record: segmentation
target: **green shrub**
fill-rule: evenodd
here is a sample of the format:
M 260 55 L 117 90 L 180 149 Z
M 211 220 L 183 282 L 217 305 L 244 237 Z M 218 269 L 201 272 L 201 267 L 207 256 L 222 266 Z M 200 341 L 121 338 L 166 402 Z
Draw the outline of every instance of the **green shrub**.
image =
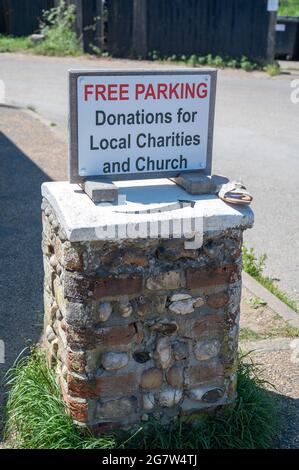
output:
M 22 359 L 13 367 L 8 376 L 8 383 L 10 390 L 7 406 L 7 420 L 5 433 L 6 437 L 11 436 L 12 446 L 20 448 L 47 448 L 54 449 L 79 448 L 88 449 L 92 448 L 105 449 L 111 448 L 180 449 L 228 448 L 269 448 L 278 428 L 276 401 L 264 387 L 265 383 L 258 377 L 255 366 L 245 358 L 240 358 L 237 374 L 238 383 L 237 387 L 238 397 L 235 406 L 212 415 L 202 414 L 190 423 L 190 419 L 184 420 L 180 419 L 174 420 L 167 428 L 158 421 L 153 419 L 131 432 L 119 431 L 97 439 L 87 432 L 81 433 L 67 414 L 55 381 L 54 373 L 47 367 L 44 353 L 38 350 L 33 350 L 31 356 Z
M 239 64 L 237 60 L 233 59 L 231 59 L 227 61 L 227 67 L 233 68 L 234 69 L 239 68 Z
M 223 58 L 219 56 L 215 56 L 215 58 L 213 60 L 213 65 L 216 67 L 222 68 L 225 67 L 226 63 L 224 59 Z
M 280 0 L 278 15 L 283 16 L 299 16 L 299 1 L 297 0 Z
M 281 69 L 279 63 L 275 61 L 275 62 L 272 63 L 267 65 L 265 68 L 265 71 L 271 76 L 276 76 L 280 74 L 281 73 Z
M 69 55 L 74 56 L 82 54 L 82 48 L 74 30 L 74 27 L 76 19 L 76 6 L 71 4 L 67 6 L 64 0 L 61 0 L 58 6 L 47 11 L 44 10 L 40 24 L 40 31 L 44 36 L 44 40 L 36 44 L 34 49 L 36 53 L 47 55 L 56 55 L 64 56 Z
M 194 54 L 190 56 L 188 63 L 190 66 L 194 67 L 198 64 L 198 60 L 196 54 L 195 56 Z
M 248 60 L 246 56 L 242 56 L 240 63 L 240 68 L 248 72 L 251 71 L 252 71 L 258 68 L 257 64 L 253 63 Z

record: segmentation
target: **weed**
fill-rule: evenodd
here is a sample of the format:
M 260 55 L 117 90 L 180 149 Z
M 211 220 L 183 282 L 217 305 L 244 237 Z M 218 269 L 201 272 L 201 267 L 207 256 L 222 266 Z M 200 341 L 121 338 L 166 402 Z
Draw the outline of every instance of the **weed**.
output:
M 246 358 L 240 357 L 237 374 L 237 399 L 234 407 L 230 407 L 212 414 L 201 414 L 190 422 L 190 419 L 176 419 L 169 426 L 164 426 L 158 421 L 153 419 L 131 431 L 117 431 L 99 438 L 93 437 L 87 430 L 83 434 L 75 425 L 67 413 L 55 380 L 54 372 L 47 367 L 44 351 L 33 350 L 31 355 L 18 361 L 8 374 L 8 383 L 10 390 L 7 406 L 7 420 L 5 433 L 6 437 L 11 436 L 13 446 L 20 448 L 40 448 L 59 449 L 76 448 L 89 449 L 93 448 L 102 449 L 124 448 L 167 449 L 239 448 L 269 448 L 278 429 L 276 402 L 264 388 L 266 383 L 258 377 L 256 367 Z
M 274 295 L 296 312 L 299 313 L 299 309 L 296 302 L 290 298 L 287 294 L 282 291 L 277 287 L 272 279 L 263 275 L 265 264 L 267 258 L 266 253 L 258 257 L 255 254 L 253 249 L 247 249 L 244 244 L 242 249 L 243 255 L 243 270 L 253 277 L 259 282 Z
M 252 297 L 248 300 L 248 304 L 254 309 L 257 309 L 263 306 L 266 306 L 267 304 L 267 302 L 262 299 L 258 297 Z
M 39 54 L 64 56 L 69 55 L 74 56 L 82 54 L 82 48 L 74 30 L 74 27 L 76 19 L 76 8 L 74 4 L 66 5 L 65 1 L 61 0 L 58 6 L 43 12 L 42 18 L 40 24 L 40 32 L 44 35 L 44 40 L 37 43 L 34 48 L 34 51 Z

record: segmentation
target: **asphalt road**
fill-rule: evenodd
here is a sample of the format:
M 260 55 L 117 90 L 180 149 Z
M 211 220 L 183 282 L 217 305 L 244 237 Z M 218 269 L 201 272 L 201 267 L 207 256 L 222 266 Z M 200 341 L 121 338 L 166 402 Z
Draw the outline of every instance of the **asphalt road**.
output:
M 299 79 L 299 68 L 279 77 L 271 78 L 259 72 L 249 73 L 237 71 L 220 71 L 218 79 L 213 166 L 214 172 L 234 178 L 241 178 L 246 184 L 254 195 L 253 207 L 256 218 L 254 229 L 245 233 L 245 241 L 248 246 L 254 247 L 257 253 L 266 253 L 268 257 L 267 264 L 267 274 L 279 280 L 280 287 L 299 302 L 299 194 L 298 189 L 299 167 L 299 105 L 291 102 L 291 81 L 295 78 Z M 70 58 L 49 58 L 17 54 L 0 54 L 0 79 L 4 80 L 6 87 L 6 102 L 33 108 L 41 115 L 57 125 L 57 131 L 66 137 L 67 117 L 67 69 L 72 68 L 91 68 L 112 67 L 120 68 L 154 66 L 160 66 L 156 64 L 122 60 Z M 48 156 L 45 151 L 45 163 L 41 162 L 41 168 L 45 168 Z

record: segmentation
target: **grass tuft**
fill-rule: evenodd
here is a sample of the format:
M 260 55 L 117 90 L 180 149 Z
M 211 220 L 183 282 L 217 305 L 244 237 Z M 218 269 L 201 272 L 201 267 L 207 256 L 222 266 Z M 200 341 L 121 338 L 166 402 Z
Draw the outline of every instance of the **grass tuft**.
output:
M 60 0 L 59 4 L 55 7 L 49 10 L 43 12 L 42 19 L 40 23 L 40 31 L 43 35 L 44 39 L 36 44 L 33 51 L 38 54 L 54 56 L 77 56 L 83 53 L 82 48 L 74 30 L 74 26 L 76 21 L 76 6 L 72 4 L 68 6 L 64 0 Z
M 279 75 L 280 75 L 281 71 L 281 69 L 279 63 L 276 61 L 273 62 L 268 64 L 265 68 L 266 73 L 272 77 Z
M 7 375 L 7 384 L 10 388 L 9 396 L 6 409 L 7 415 L 7 421 L 5 429 L 5 437 L 13 436 L 14 446 L 18 448 L 76 449 L 81 448 L 85 449 L 99 447 L 104 449 L 113 447 L 115 440 L 109 438 L 97 439 L 90 435 L 83 436 L 75 426 L 66 412 L 65 406 L 61 398 L 59 389 L 56 383 L 53 371 L 48 368 L 44 353 L 38 350 L 33 350 L 31 355 L 18 361 Z
M 0 35 L 0 53 L 7 52 L 12 52 L 27 51 L 31 49 L 32 49 L 32 43 L 30 39 L 30 37 L 17 37 Z
M 243 258 L 243 268 L 245 272 L 246 272 L 254 278 L 259 282 L 274 295 L 278 298 L 297 313 L 299 313 L 299 309 L 296 302 L 290 298 L 287 294 L 280 290 L 272 279 L 264 275 L 263 273 L 267 256 L 264 254 L 258 257 L 255 254 L 252 248 L 248 249 L 244 244 L 242 248 Z
M 141 427 L 129 432 L 121 431 L 99 438 L 94 437 L 86 431 L 83 435 L 67 414 L 55 381 L 54 373 L 47 367 L 44 353 L 39 350 L 33 350 L 31 355 L 17 362 L 8 375 L 8 383 L 10 390 L 7 406 L 7 421 L 5 433 L 15 447 L 22 448 L 73 449 L 108 449 L 119 448 L 172 449 L 241 448 L 269 448 L 278 428 L 276 402 L 265 388 L 265 382 L 258 377 L 256 367 L 246 358 L 240 358 L 237 375 L 238 381 L 238 396 L 235 407 L 231 407 L 212 415 L 204 414 L 192 421 L 179 419 L 173 421 L 171 425 L 166 427 L 156 420 L 152 419 Z
M 249 328 L 245 327 L 241 327 L 240 329 L 239 336 L 239 340 L 242 341 L 255 341 L 263 339 L 263 336 L 259 333 Z

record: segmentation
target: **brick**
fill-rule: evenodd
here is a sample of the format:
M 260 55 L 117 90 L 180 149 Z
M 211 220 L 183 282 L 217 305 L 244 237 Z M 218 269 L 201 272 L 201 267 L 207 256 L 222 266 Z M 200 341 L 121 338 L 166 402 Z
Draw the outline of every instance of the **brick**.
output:
M 85 401 L 77 401 L 69 397 L 66 403 L 67 405 L 68 410 L 73 420 L 83 423 L 87 423 L 88 421 L 88 403 Z
M 198 365 L 194 366 L 187 367 L 185 370 L 185 385 L 189 388 L 196 387 L 209 382 L 212 382 L 216 384 L 222 380 L 224 372 L 223 365 L 217 362 L 205 361 L 205 364 L 202 363 Z
M 98 397 L 107 396 L 124 396 L 129 395 L 133 393 L 138 389 L 137 378 L 136 373 L 128 373 L 128 374 L 117 376 L 102 376 L 96 377 L 96 393 Z
M 222 335 L 225 326 L 223 317 L 219 315 L 206 315 L 196 321 L 193 326 L 191 332 L 191 337 L 194 339 L 205 337 L 211 338 L 215 337 Z
M 138 339 L 137 336 L 137 329 L 135 324 L 132 323 L 127 325 L 121 326 L 110 327 L 97 329 L 96 334 L 96 338 L 103 346 L 108 347 L 122 345 L 127 345 L 134 341 Z
M 207 305 L 212 308 L 214 308 L 216 309 L 224 307 L 228 302 L 229 301 L 229 297 L 227 293 L 223 292 L 222 293 L 218 293 L 210 296 L 209 297 L 207 301 Z
M 95 288 L 94 292 L 96 297 L 111 297 L 125 295 L 137 295 L 141 293 L 143 284 L 143 280 L 142 276 L 134 275 L 121 275 L 118 277 L 109 277 L 97 278 L 95 281 Z
M 147 257 L 142 250 L 131 250 L 127 249 L 124 253 L 122 257 L 122 263 L 126 265 L 130 265 L 131 264 L 138 266 L 142 266 L 143 267 L 148 266 L 149 262 Z
M 186 271 L 186 283 L 187 289 L 196 289 L 215 285 L 224 285 L 230 283 L 237 268 L 237 265 L 231 264 L 209 269 L 207 268 L 202 269 L 188 268 Z
M 181 273 L 177 271 L 167 271 L 169 272 L 161 273 L 152 276 L 147 279 L 146 284 L 147 289 L 152 290 L 170 290 L 177 289 L 181 287 Z
M 68 373 L 67 375 L 67 379 L 68 393 L 75 397 L 86 398 L 95 397 L 97 396 L 96 385 L 96 379 L 85 379 L 75 375 Z

